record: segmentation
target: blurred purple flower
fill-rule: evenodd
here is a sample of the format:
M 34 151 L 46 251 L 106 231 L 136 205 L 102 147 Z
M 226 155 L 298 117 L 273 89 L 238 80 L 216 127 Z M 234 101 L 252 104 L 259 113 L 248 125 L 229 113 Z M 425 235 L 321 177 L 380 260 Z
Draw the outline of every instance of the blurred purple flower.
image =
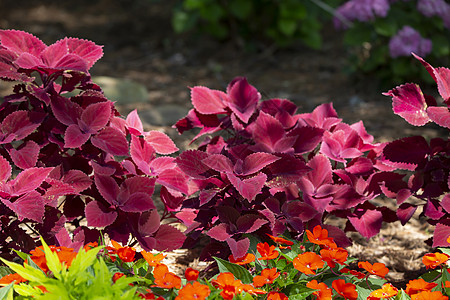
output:
M 389 48 L 391 57 L 394 58 L 401 56 L 410 56 L 412 52 L 422 57 L 424 57 L 431 53 L 432 48 L 432 44 L 431 40 L 422 37 L 418 31 L 409 26 L 404 26 L 396 35 L 392 37 L 389 43 Z
M 343 18 L 350 22 L 355 20 L 358 21 L 365 22 L 373 20 L 377 17 L 386 17 L 388 12 L 390 8 L 390 4 L 388 0 L 350 0 L 337 8 L 337 14 L 339 15 L 334 17 L 334 24 L 335 28 L 342 29 L 346 29 L 348 26 L 342 21 L 342 17 Z
M 445 27 L 450 29 L 450 4 L 447 3 L 443 0 L 418 0 L 417 5 L 417 10 L 425 16 L 429 17 L 438 16 L 444 21 L 444 23 Z

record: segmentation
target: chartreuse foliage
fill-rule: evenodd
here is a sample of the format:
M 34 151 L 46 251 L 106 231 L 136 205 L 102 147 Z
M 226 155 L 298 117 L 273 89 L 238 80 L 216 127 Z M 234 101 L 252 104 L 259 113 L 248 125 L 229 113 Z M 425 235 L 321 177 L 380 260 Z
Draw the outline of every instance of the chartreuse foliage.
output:
M 141 251 L 143 258 L 135 261 L 135 248 L 123 247 L 114 241 L 109 247 L 92 245 L 79 249 L 75 256 L 69 259 L 66 252 L 71 253 L 73 249 L 49 246 L 42 241 L 43 246 L 34 250 L 31 256 L 20 254 L 29 262 L 22 265 L 3 260 L 11 269 L 12 273 L 0 279 L 0 295 L 5 299 L 47 299 L 129 299 L 156 299 L 160 300 L 207 299 L 265 299 L 269 300 L 284 299 L 350 299 L 354 300 L 377 299 L 448 299 L 447 295 L 450 291 L 450 275 L 445 265 L 449 258 L 450 249 L 441 247 L 440 252 L 426 254 L 423 258 L 423 265 L 431 270 L 418 279 L 410 280 L 405 290 L 399 290 L 391 284 L 386 282 L 385 277 L 389 271 L 382 263 L 359 262 L 349 257 L 346 250 L 337 246 L 326 230 L 317 225 L 312 231 L 306 230 L 307 238 L 302 242 L 281 237 L 271 237 L 271 242 L 258 242 L 244 257 L 236 259 L 231 255 L 227 260 L 215 258 L 220 273 L 211 278 L 200 279 L 198 270 L 187 268 L 183 279 L 171 272 L 164 263 L 164 255 Z M 37 255 L 35 251 L 42 251 L 42 255 Z

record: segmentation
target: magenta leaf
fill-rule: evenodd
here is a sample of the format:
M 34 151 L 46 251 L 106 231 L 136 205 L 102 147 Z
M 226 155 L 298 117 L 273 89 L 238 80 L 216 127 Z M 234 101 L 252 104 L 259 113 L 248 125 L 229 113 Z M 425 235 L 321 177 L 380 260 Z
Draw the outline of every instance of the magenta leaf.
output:
M 409 203 L 402 203 L 397 209 L 396 214 L 402 225 L 405 225 L 411 218 L 417 209 L 417 206 L 413 205 Z
M 235 79 L 230 84 L 227 89 L 227 93 L 229 97 L 225 102 L 225 103 L 232 111 L 237 117 L 245 123 L 247 123 L 255 111 L 261 96 L 259 92 L 253 86 L 249 84 L 245 78 L 240 77 Z
M 208 154 L 202 151 L 196 150 L 189 150 L 183 152 L 177 157 L 175 161 L 180 169 L 187 175 L 195 179 L 204 179 L 206 178 L 205 174 L 210 168 L 201 161 L 208 157 Z
M 181 171 L 176 169 L 168 169 L 163 171 L 158 175 L 157 182 L 162 185 L 166 186 L 168 188 L 178 191 L 182 193 L 187 194 L 189 193 L 187 182 L 187 179 Z
M 11 177 L 12 171 L 11 165 L 9 163 L 4 157 L 0 155 L 0 184 L 3 184 Z
M 242 257 L 246 254 L 249 248 L 250 244 L 250 240 L 247 238 L 242 239 L 238 241 L 230 237 L 226 241 L 230 248 L 232 253 L 233 257 L 237 258 L 241 258 Z
M 408 137 L 393 141 L 389 143 L 384 147 L 383 152 L 384 158 L 383 162 L 387 164 L 398 168 L 410 170 L 414 170 L 425 158 L 431 151 L 429 146 L 426 140 L 421 136 L 415 136 L 413 137 Z
M 437 223 L 434 231 L 432 248 L 433 247 L 449 247 L 449 242 L 448 244 L 447 240 L 450 235 L 450 219 L 446 218 L 446 219 L 441 220 Z
M 92 144 L 100 149 L 113 155 L 121 156 L 128 155 L 128 143 L 126 139 L 124 134 L 119 130 L 115 128 L 110 127 L 106 127 L 97 134 L 91 138 Z
M 159 228 L 155 235 L 156 243 L 154 249 L 158 251 L 172 251 L 180 248 L 183 244 L 186 238 L 184 234 L 173 226 L 165 224 L 162 224 Z
M 302 160 L 286 154 L 277 154 L 282 158 L 274 162 L 268 166 L 269 171 L 273 177 L 268 181 L 268 186 L 273 187 L 285 187 L 300 180 L 300 178 L 309 172 L 312 169 L 306 165 Z
M 131 138 L 130 153 L 133 161 L 141 171 L 150 176 L 150 167 L 149 165 L 154 158 L 156 157 L 155 150 L 149 143 L 142 138 L 132 135 Z
M 233 164 L 229 158 L 224 155 L 220 154 L 212 154 L 202 160 L 202 163 L 207 166 L 214 170 L 219 172 L 232 173 L 233 171 Z
M 0 198 L 5 205 L 16 213 L 20 221 L 26 218 L 33 220 L 37 222 L 42 223 L 45 209 L 44 204 L 44 200 L 42 196 L 36 191 L 32 191 L 24 195 L 19 198 L 13 203 L 7 200 L 4 200 Z
M 160 218 L 158 213 L 156 209 L 150 210 L 152 211 L 142 213 L 140 216 L 138 225 L 138 229 L 139 233 L 143 236 L 149 236 L 155 233 L 159 228 L 161 224 L 160 223 Z
M 433 67 L 423 59 L 417 55 L 413 53 L 414 57 L 419 60 L 429 73 L 437 84 L 439 93 L 446 103 L 449 101 L 450 97 L 450 70 L 447 68 L 442 67 L 438 68 Z
M 220 224 L 215 226 L 210 229 L 206 234 L 210 237 L 219 241 L 225 241 L 232 236 L 232 234 L 228 232 L 228 225 L 224 223 L 222 223 Z
M 209 114 L 221 114 L 226 113 L 225 106 L 223 102 L 228 100 L 227 94 L 221 91 L 209 89 L 209 88 L 201 86 L 197 86 L 191 89 L 191 100 L 193 105 L 196 110 L 202 114 L 208 115 Z
M 1 124 L 0 132 L 4 134 L 11 134 L 15 135 L 15 139 L 18 140 L 24 139 L 26 137 L 39 127 L 42 121 L 44 116 L 39 116 L 41 115 L 31 113 L 27 111 L 19 110 L 12 113 L 5 117 Z
M 100 102 L 91 104 L 84 110 L 78 123 L 82 131 L 86 133 L 95 134 L 107 124 L 111 116 L 111 102 L 107 101 L 108 102 Z
M 156 209 L 156 208 L 151 197 L 152 196 L 147 193 L 139 192 L 135 192 L 129 196 L 124 204 L 120 207 L 122 211 L 129 212 L 140 212 L 147 211 L 151 209 Z
M 76 124 L 81 115 L 83 111 L 81 107 L 76 103 L 64 97 L 61 96 L 57 97 L 53 97 L 50 103 L 52 111 L 57 120 L 63 124 L 68 126 L 72 124 Z
M 65 132 L 64 139 L 65 142 L 64 145 L 65 148 L 78 148 L 80 147 L 88 141 L 91 135 L 90 133 L 84 133 L 81 131 L 79 126 L 75 124 L 71 124 L 73 125 L 68 126 Z
M 102 204 L 97 201 L 91 201 L 86 205 L 85 209 L 85 213 L 87 221 L 88 226 L 100 227 L 104 227 L 112 224 L 116 220 L 118 213 L 114 211 L 108 209 Z
M 319 128 L 306 126 L 301 127 L 297 127 L 287 133 L 287 137 L 295 136 L 296 140 L 293 146 L 294 150 L 296 154 L 303 154 L 311 151 L 315 149 L 322 139 L 323 134 L 324 130 Z
M 236 224 L 238 231 L 242 233 L 251 233 L 261 228 L 264 224 L 268 223 L 268 220 L 266 220 L 262 218 L 257 215 L 251 214 L 247 214 L 242 216 L 237 219 Z
M 13 30 L 0 30 L 0 42 L 2 46 L 11 51 L 19 55 L 25 52 L 37 56 L 47 47 L 41 40 L 31 34 L 23 31 Z
M 10 150 L 10 155 L 13 162 L 16 166 L 22 169 L 33 168 L 36 164 L 37 160 L 40 149 L 39 145 L 35 142 L 30 140 L 30 141 L 26 142 L 25 146 L 24 146 L 17 150 L 13 148 Z
M 264 173 L 260 173 L 253 177 L 242 180 L 231 173 L 228 173 L 227 176 L 231 183 L 242 196 L 249 201 L 253 201 L 256 195 L 260 193 L 267 179 L 267 177 Z
M 353 226 L 360 234 L 368 239 L 375 235 L 380 231 L 383 219 L 383 216 L 381 212 L 376 210 L 371 210 L 357 209 L 355 214 L 351 216 L 348 216 L 349 221 Z
M 397 87 L 384 94 L 393 98 L 393 109 L 394 113 L 401 116 L 409 123 L 416 126 L 420 126 L 424 125 L 430 121 L 427 112 L 427 105 L 423 94 L 419 86 L 415 84 L 409 83 Z
M 162 188 L 161 186 L 160 197 L 168 211 L 172 211 L 176 210 L 180 207 L 182 203 L 185 198 L 182 196 L 178 196 L 171 194 L 167 188 L 163 186 Z M 177 216 L 178 218 L 178 213 Z
M 251 123 L 248 127 L 249 132 L 250 131 L 255 142 L 259 144 L 269 151 L 273 152 L 278 142 L 285 137 L 285 131 L 281 123 L 277 119 L 266 113 L 260 112 L 255 122 Z
M 137 110 L 135 109 L 128 114 L 126 118 L 126 124 L 128 129 L 132 135 L 142 135 L 143 133 L 143 126 L 142 122 L 139 117 L 137 113 Z
M 145 140 L 154 148 L 157 153 L 162 154 L 171 154 L 179 150 L 169 136 L 168 136 L 162 132 L 158 131 L 150 131 L 146 133 Z
M 58 231 L 55 235 L 56 238 L 58 242 L 59 246 L 75 249 L 73 250 L 78 251 L 84 244 L 84 238 L 80 241 L 72 241 L 72 240 L 66 228 L 62 228 L 62 229 Z M 82 231 L 77 234 L 79 235 L 84 235 Z
M 254 153 L 245 157 L 242 167 L 242 170 L 237 170 L 235 166 L 235 171 L 237 174 L 245 176 L 245 175 L 249 175 L 257 172 L 274 162 L 280 159 L 280 157 L 267 153 Z
M 448 108 L 446 107 L 436 107 L 430 106 L 432 107 L 428 107 L 427 112 L 430 119 L 437 124 L 443 127 L 450 128 L 450 112 Z
M 96 174 L 94 176 L 95 185 L 102 196 L 109 204 L 113 205 L 117 205 L 117 201 L 116 200 L 119 194 L 120 190 L 119 186 L 115 180 L 112 178 L 113 177 Z
M 74 38 L 66 38 L 62 41 L 66 41 L 69 53 L 75 54 L 83 59 L 86 63 L 89 69 L 94 65 L 96 61 L 100 59 L 103 55 L 102 46 L 97 46 L 94 42 L 86 40 Z
M 23 171 L 13 180 L 8 183 L 11 185 L 12 195 L 17 196 L 33 191 L 41 185 L 53 168 L 49 167 L 50 168 L 30 168 Z
M 66 183 L 73 187 L 77 193 L 78 193 L 85 190 L 91 186 L 92 182 L 92 181 L 88 176 L 88 175 L 83 172 L 79 170 L 70 170 L 63 176 L 62 180 Z

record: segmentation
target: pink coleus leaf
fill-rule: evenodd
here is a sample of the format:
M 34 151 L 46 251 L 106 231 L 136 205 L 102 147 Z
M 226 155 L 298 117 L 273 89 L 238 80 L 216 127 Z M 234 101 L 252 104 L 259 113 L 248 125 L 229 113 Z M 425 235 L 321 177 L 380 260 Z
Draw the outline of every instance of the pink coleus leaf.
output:
M 163 171 L 158 175 L 157 182 L 167 187 L 168 188 L 178 191 L 182 193 L 187 194 L 189 193 L 189 187 L 188 189 L 187 179 L 182 172 L 178 169 L 168 169 Z
M 154 237 L 156 240 L 156 244 L 154 247 L 155 250 L 160 251 L 172 251 L 181 248 L 186 238 L 186 237 L 181 231 L 174 227 L 170 225 L 166 224 L 162 224 L 159 228 Z
M 297 127 L 287 133 L 288 138 L 292 136 L 296 137 L 295 143 L 293 145 L 294 150 L 296 154 L 303 154 L 311 151 L 315 149 L 322 139 L 323 134 L 324 130 L 320 128 L 307 126 Z
M 120 208 L 122 211 L 129 212 L 140 212 L 147 211 L 152 209 L 156 209 L 156 208 L 151 197 L 151 194 L 140 192 L 135 192 L 129 196 Z
M 32 191 L 15 200 L 17 201 L 11 202 L 0 198 L 5 205 L 16 213 L 18 217 L 19 221 L 21 221 L 25 218 L 36 221 L 37 222 L 42 223 L 45 209 L 44 200 L 40 193 L 36 191 Z
M 69 54 L 70 53 L 75 54 L 80 57 L 87 63 L 88 69 L 92 67 L 98 59 L 99 60 L 103 55 L 102 46 L 96 45 L 94 42 L 86 40 L 75 38 L 66 38 L 62 41 L 66 41 Z
M 12 196 L 17 196 L 33 191 L 41 185 L 47 177 L 52 170 L 52 166 L 47 168 L 29 168 L 21 172 L 15 179 L 10 181 L 9 183 L 11 186 Z
M 137 113 L 137 110 L 135 109 L 128 114 L 126 118 L 126 125 L 128 129 L 132 135 L 143 135 L 143 126 L 142 122 Z
M 227 224 L 223 223 L 221 223 L 211 228 L 206 234 L 210 237 L 216 240 L 221 241 L 225 241 L 233 235 L 227 231 L 229 231 L 229 227 Z
M 301 177 L 308 173 L 311 169 L 302 160 L 287 154 L 277 154 L 282 158 L 274 162 L 268 166 L 269 172 L 272 176 L 267 184 L 271 187 L 275 188 L 286 187 L 293 183 L 299 181 Z
M 80 127 L 83 132 L 88 133 L 95 134 L 101 129 L 106 126 L 106 125 L 110 119 L 111 115 L 111 108 L 112 110 L 111 102 L 107 101 L 101 102 L 91 104 L 87 106 L 84 110 L 78 123 Z
M 377 210 L 369 210 L 357 209 L 356 214 L 348 217 L 349 221 L 358 232 L 363 236 L 368 239 L 375 235 L 379 233 L 383 220 L 383 216 L 381 212 Z
M 55 235 L 56 238 L 58 242 L 59 246 L 75 249 L 73 250 L 78 251 L 84 244 L 84 237 L 80 238 L 81 235 L 84 236 L 83 230 L 77 233 L 77 239 L 75 239 L 75 237 L 73 242 L 69 234 L 69 233 L 65 227 L 64 227 L 58 231 Z
M 52 97 L 50 104 L 53 112 L 57 120 L 63 124 L 68 126 L 72 124 L 76 124 L 78 119 L 80 118 L 83 111 L 80 105 L 76 103 L 70 99 L 60 96 L 55 96 L 57 97 Z
M 249 248 L 250 244 L 250 240 L 247 238 L 242 239 L 238 241 L 230 237 L 226 241 L 230 248 L 232 253 L 233 257 L 237 258 L 241 258 L 242 257 L 246 254 Z
M 110 210 L 104 206 L 104 205 L 97 201 L 91 201 L 86 205 L 85 209 L 85 213 L 88 226 L 101 227 L 105 227 L 112 224 L 116 219 L 118 214 L 116 211 Z
M 66 183 L 71 185 L 75 190 L 78 193 L 85 190 L 91 186 L 92 182 L 92 181 L 88 176 L 87 174 L 79 170 L 70 170 L 63 176 L 62 180 Z
M 312 113 L 301 114 L 299 121 L 304 121 L 304 126 L 308 126 L 320 128 L 326 130 L 330 130 L 333 125 L 339 124 L 342 120 L 338 118 L 337 113 L 333 107 L 332 103 L 325 103 L 318 106 L 314 109 Z
M 93 145 L 100 149 L 105 151 L 113 155 L 121 156 L 128 155 L 128 143 L 124 134 L 119 130 L 115 128 L 110 127 L 106 127 L 97 134 L 95 136 L 91 137 L 91 141 Z
M 409 123 L 416 126 L 420 126 L 424 125 L 430 121 L 427 112 L 427 105 L 423 94 L 419 86 L 415 84 L 409 83 L 397 87 L 384 94 L 393 98 L 393 109 L 394 113 L 401 116 Z
M 429 146 L 426 140 L 421 136 L 416 136 L 412 137 L 408 137 L 396 140 L 387 144 L 383 150 L 383 155 L 384 157 L 383 162 L 391 166 L 394 166 L 398 168 L 410 170 L 414 170 L 425 158 L 431 151 Z
M 172 169 L 176 167 L 177 165 L 175 162 L 175 158 L 166 156 L 162 156 L 164 157 L 158 157 L 151 161 L 152 162 L 148 165 L 150 166 L 150 171 L 151 175 L 157 175 L 163 171 L 167 169 Z
M 264 173 L 260 173 L 253 177 L 242 180 L 231 173 L 228 173 L 227 176 L 231 183 L 242 196 L 249 201 L 253 201 L 257 194 L 259 194 L 265 184 L 267 177 Z
M 417 209 L 417 206 L 413 205 L 409 203 L 402 203 L 397 209 L 396 214 L 402 225 L 405 225 L 411 218 Z
M 421 62 L 437 84 L 439 93 L 446 103 L 449 101 L 450 97 L 450 69 L 442 67 L 436 68 L 433 67 L 423 59 L 417 55 L 413 53 L 413 56 Z
M 12 113 L 5 117 L 1 123 L 0 132 L 4 134 L 11 134 L 15 135 L 15 139 L 19 140 L 23 139 L 33 132 L 34 130 L 38 128 L 43 120 L 44 116 L 39 114 L 32 113 L 27 111 L 20 110 Z
M 71 124 L 73 125 L 68 126 L 65 132 L 64 137 L 64 142 L 65 140 L 64 147 L 67 148 L 78 148 L 85 144 L 89 139 L 92 135 L 89 133 L 84 133 L 81 131 L 79 126 L 75 124 Z
M 154 148 L 157 153 L 162 154 L 171 154 L 179 150 L 176 146 L 174 142 L 165 133 L 158 131 L 150 131 L 146 133 L 145 140 Z
M 437 124 L 443 127 L 450 128 L 450 113 L 449 108 L 445 107 L 436 107 L 430 106 L 432 107 L 428 107 L 427 112 L 430 119 Z
M 26 142 L 25 146 L 24 146 L 18 150 L 13 148 L 10 151 L 10 155 L 13 162 L 18 168 L 25 169 L 35 167 L 40 149 L 39 145 L 35 142 L 30 140 Z
M 212 154 L 202 160 L 202 163 L 207 166 L 216 171 L 221 172 L 233 172 L 233 164 L 229 158 L 224 155 L 220 154 Z
M 138 225 L 138 232 L 143 236 L 149 236 L 155 233 L 159 228 L 161 224 L 160 223 L 160 217 L 156 209 L 146 212 L 144 212 L 140 215 Z
M 11 177 L 12 171 L 11 165 L 9 163 L 1 154 L 0 156 L 0 186 L 3 184 Z
M 206 178 L 205 174 L 210 168 L 201 161 L 208 157 L 208 154 L 202 151 L 196 150 L 188 150 L 183 152 L 177 157 L 175 161 L 178 167 L 187 175 L 192 178 L 197 179 L 204 179 Z
M 260 144 L 264 147 L 269 151 L 274 151 L 276 143 L 285 137 L 285 131 L 281 123 L 277 119 L 266 113 L 260 112 L 255 122 L 254 122 L 247 127 L 248 131 L 252 134 L 252 136 L 256 143 Z
M 149 165 L 156 156 L 156 152 L 154 148 L 147 141 L 140 137 L 133 135 L 131 137 L 130 151 L 131 157 L 133 161 L 141 171 L 150 176 L 150 167 Z
M 280 159 L 280 157 L 268 153 L 264 153 L 260 152 L 258 153 L 253 153 L 245 157 L 241 170 L 237 170 L 235 165 L 235 170 L 236 174 L 242 175 L 244 176 L 252 174 L 257 172 L 274 162 Z
M 450 244 L 446 241 L 450 235 L 450 219 L 446 218 L 444 219 L 439 221 L 436 225 L 433 236 L 433 242 L 432 247 L 449 247 Z
M 237 219 L 236 224 L 238 231 L 242 233 L 251 233 L 261 228 L 264 224 L 268 223 L 268 220 L 266 220 L 257 215 L 251 214 L 247 214 L 242 216 Z
M 256 89 L 256 88 L 249 84 L 246 79 L 242 77 L 238 77 L 233 80 L 229 85 L 227 89 L 227 93 L 229 97 L 225 102 L 225 103 L 232 111 L 237 117 L 245 123 L 247 123 L 255 111 L 259 101 L 261 97 L 260 93 Z
M 41 40 L 29 33 L 23 31 L 13 30 L 0 30 L 0 44 L 7 49 L 19 55 L 25 52 L 37 56 L 47 47 Z
M 116 200 L 119 194 L 120 190 L 120 188 L 116 181 L 110 176 L 106 176 L 98 174 L 95 174 L 94 177 L 95 184 L 98 190 L 104 199 L 111 205 L 117 205 L 117 200 Z
M 209 114 L 222 114 L 226 112 L 225 108 L 224 101 L 228 101 L 228 95 L 222 91 L 214 90 L 201 86 L 197 86 L 191 89 L 191 100 L 193 105 L 196 110 L 202 114 L 208 115 Z

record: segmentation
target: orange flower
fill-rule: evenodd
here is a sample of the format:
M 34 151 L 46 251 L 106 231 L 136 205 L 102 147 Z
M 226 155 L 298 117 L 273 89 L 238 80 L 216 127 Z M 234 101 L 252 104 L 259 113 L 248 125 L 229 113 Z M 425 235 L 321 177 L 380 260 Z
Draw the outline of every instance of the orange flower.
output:
M 138 294 L 139 297 L 143 299 L 159 300 L 163 300 L 165 299 L 161 297 L 155 298 L 156 297 L 150 289 L 147 289 L 145 294 L 141 293 Z
M 422 291 L 430 290 L 437 286 L 437 283 L 432 282 L 430 283 L 425 281 L 424 279 L 420 278 L 421 279 L 411 280 L 407 283 L 406 290 L 405 292 L 409 295 L 411 296 L 412 295 Z
M 134 248 L 126 246 L 121 246 L 120 244 L 113 240 L 111 240 L 111 243 L 115 249 L 118 256 L 123 262 L 133 262 L 136 251 Z
M 380 277 L 384 278 L 389 271 L 385 266 L 383 263 L 374 263 L 373 265 L 371 264 L 367 261 L 363 262 L 359 262 L 357 266 L 364 269 L 371 274 L 376 275 Z
M 422 259 L 423 264 L 425 265 L 427 269 L 429 268 L 433 269 L 440 265 L 448 261 L 449 256 L 443 253 L 435 252 L 437 253 L 429 253 L 424 255 Z
M 290 249 L 289 245 L 290 246 L 294 244 L 293 242 L 286 239 L 282 237 L 275 237 L 269 234 L 267 234 L 275 243 L 279 244 L 280 249 L 286 248 Z M 287 245 L 285 246 L 280 246 L 282 245 Z
M 321 229 L 323 228 L 319 225 L 318 225 L 313 228 L 313 232 L 306 230 L 305 231 L 310 242 L 318 245 L 322 245 L 331 248 L 335 248 L 337 247 L 332 238 L 328 236 L 328 231 L 325 229 Z
M 174 299 L 177 300 L 192 300 L 196 299 L 203 300 L 207 298 L 210 294 L 211 292 L 208 286 L 207 285 L 203 285 L 196 281 L 191 284 L 192 283 L 187 283 L 183 288 L 179 290 L 178 296 Z
M 190 281 L 194 281 L 197 280 L 199 275 L 199 271 L 189 267 L 185 270 L 185 276 L 186 280 Z
M 61 263 L 65 263 L 66 268 L 70 266 L 73 260 L 77 254 L 73 249 L 65 247 L 57 247 L 53 245 L 48 245 L 52 252 L 56 252 Z M 46 273 L 49 271 L 46 261 L 44 250 L 42 245 L 30 251 L 31 257 L 30 255 L 31 260 L 39 266 L 40 269 Z
M 323 267 L 325 263 L 318 254 L 317 254 L 313 252 L 304 252 L 306 253 L 299 254 L 293 261 L 294 268 L 305 274 L 310 274 L 312 275 L 316 273 L 312 270 L 316 270 Z
M 247 284 L 243 284 L 242 286 L 242 290 L 252 295 L 264 294 L 268 293 L 266 291 L 259 289 L 256 288 L 251 285 Z
M 311 280 L 313 281 L 309 281 L 306 285 L 307 287 L 312 289 L 319 290 L 312 293 L 314 295 L 316 300 L 331 300 L 332 298 L 332 289 L 328 288 L 328 286 L 324 283 L 323 282 L 319 283 L 318 282 L 317 280 Z
M 379 299 L 388 298 L 396 296 L 398 293 L 398 289 L 393 286 L 393 285 L 389 283 L 385 283 L 381 288 L 382 289 L 378 289 L 371 292 L 368 299 L 373 299 L 371 300 Z
M 276 292 L 272 291 L 271 293 L 270 291 L 267 297 L 267 300 L 288 300 L 288 297 L 283 293 Z
M 90 242 L 83 247 L 84 251 L 86 251 L 86 252 L 91 249 L 97 247 L 98 247 L 98 242 Z
M 18 283 L 29 281 L 25 279 L 18 274 L 16 273 L 12 273 L 14 274 L 10 274 L 3 276 L 5 277 L 0 278 L 0 286 L 5 286 L 13 282 L 15 283 L 13 284 L 20 284 Z
M 448 297 L 443 295 L 440 291 L 433 291 L 435 292 L 429 291 L 422 291 L 422 292 L 415 294 L 414 293 L 411 297 L 412 300 L 446 300 L 450 299 Z
M 258 243 L 257 245 L 257 249 L 260 254 L 263 257 L 258 258 L 258 260 L 268 260 L 275 259 L 279 254 L 279 252 L 275 250 L 275 246 L 271 246 L 266 242 L 264 243 Z
M 337 279 L 332 282 L 332 286 L 335 291 L 345 299 L 351 300 L 355 300 L 358 298 L 358 294 L 356 290 L 356 286 L 354 284 L 350 283 L 345 283 L 345 280 L 341 279 Z
M 229 300 L 233 299 L 235 295 L 240 294 L 242 290 L 242 282 L 239 280 L 235 280 L 234 276 L 233 274 L 229 272 L 224 272 L 226 273 L 220 273 L 217 278 L 216 280 L 212 280 L 211 282 L 215 288 L 222 289 L 222 290 L 220 294 L 224 299 Z
M 265 284 L 269 284 L 273 283 L 275 279 L 279 277 L 280 273 L 279 272 L 278 273 L 276 268 L 269 269 L 268 268 L 261 270 L 261 275 L 258 275 L 253 278 L 253 285 L 256 287 L 261 287 L 265 285 Z
M 181 278 L 169 271 L 167 266 L 163 264 L 159 264 L 153 269 L 154 282 L 157 287 L 170 289 L 171 288 L 175 288 L 179 289 L 181 286 Z
M 354 276 L 358 278 L 359 279 L 361 279 L 365 277 L 365 274 L 361 272 L 353 270 L 349 270 L 348 268 L 343 268 L 339 271 L 342 273 L 349 273 Z
M 322 249 L 320 252 L 322 259 L 327 262 L 327 263 L 330 268 L 334 268 L 336 264 L 337 263 L 341 265 L 344 265 L 348 257 L 348 253 L 345 249 L 338 247 L 339 248 L 326 249 Z
M 233 255 L 231 255 L 229 256 L 229 260 L 230 262 L 235 264 L 242 265 L 250 263 L 254 261 L 255 259 L 255 255 L 251 253 L 248 253 L 243 256 L 243 257 L 235 259 Z
M 167 256 L 160 253 L 156 255 L 153 254 L 144 250 L 143 250 L 140 252 L 146 261 L 149 265 L 154 267 L 158 265 L 159 263 Z
M 124 276 L 126 277 L 126 275 L 125 274 L 120 272 L 116 272 L 116 274 L 115 272 L 112 278 L 113 283 L 114 283 L 120 278 Z

